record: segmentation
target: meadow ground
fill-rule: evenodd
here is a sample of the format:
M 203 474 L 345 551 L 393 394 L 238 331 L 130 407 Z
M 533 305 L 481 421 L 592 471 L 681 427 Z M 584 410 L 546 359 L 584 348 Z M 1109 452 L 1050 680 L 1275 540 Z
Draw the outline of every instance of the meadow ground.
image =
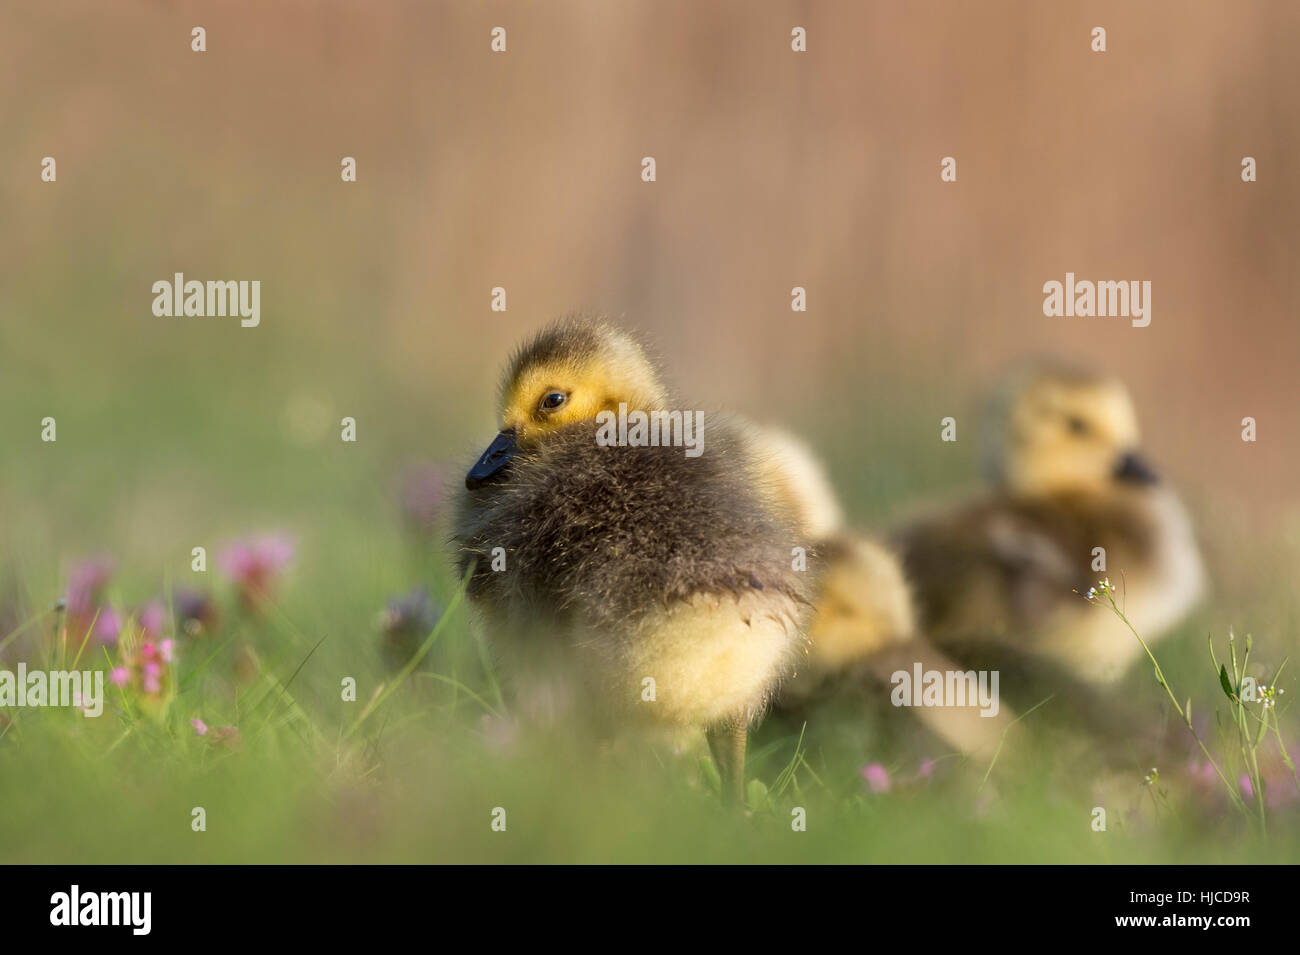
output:
M 74 710 L 7 709 L 0 732 L 0 856 L 6 862 L 814 861 L 819 862 L 1279 862 L 1300 859 L 1296 800 L 1270 779 L 1265 838 L 1256 817 L 1233 810 L 1216 780 L 1189 770 L 1192 754 L 1148 665 L 1135 666 L 1122 690 L 1142 719 L 1169 723 L 1158 785 L 1149 786 L 1139 761 L 1118 782 L 1105 833 L 1091 830 L 1093 800 L 1070 756 L 1037 728 L 1047 708 L 1028 715 L 1008 735 L 1020 755 L 993 765 L 962 760 L 913 730 L 900 710 L 889 727 L 850 706 L 815 717 L 806 730 L 773 722 L 754 740 L 747 818 L 723 813 L 701 741 L 626 737 L 599 747 L 572 728 L 535 729 L 512 720 L 496 664 L 452 576 L 445 538 L 445 496 L 460 481 L 462 443 L 428 436 L 412 449 L 400 425 L 368 429 L 371 450 L 341 444 L 323 416 L 320 436 L 300 444 L 286 438 L 284 414 L 217 417 L 203 439 L 208 447 L 242 446 L 240 456 L 205 453 L 206 467 L 179 475 L 111 425 L 119 410 L 103 406 L 60 424 L 59 442 L 21 455 L 9 485 L 10 538 L 3 594 L 5 664 L 50 665 L 79 655 L 126 681 L 108 684 L 104 716 L 90 720 Z M 1210 532 L 1210 560 L 1223 582 L 1201 611 L 1156 648 L 1170 685 L 1191 703 L 1217 761 L 1225 756 L 1208 714 L 1230 710 L 1207 656 L 1205 635 L 1214 632 L 1224 653 L 1227 619 L 1244 634 L 1253 614 L 1277 621 L 1295 613 L 1281 548 Z M 853 518 L 868 527 L 925 498 L 961 491 L 976 465 L 969 452 L 944 461 L 919 422 L 888 420 L 830 461 Z M 149 420 L 161 446 L 198 455 L 186 415 L 159 409 Z M 1258 634 L 1251 671 L 1266 679 L 1295 635 Z M 1284 672 L 1280 721 L 1284 737 L 1295 741 L 1295 681 Z M 94 638 L 77 647 L 90 612 L 94 626 L 118 630 L 117 645 Z M 208 545 L 208 572 L 191 571 L 191 545 Z M 202 406 L 178 378 L 175 408 Z M 807 830 L 792 831 L 793 808 L 806 809 Z M 192 831 L 193 808 L 205 810 L 206 832 Z M 356 680 L 356 702 L 342 699 L 344 678 Z M 1224 767 L 1237 779 L 1247 768 L 1229 756 Z M 497 807 L 505 810 L 505 832 L 491 828 Z

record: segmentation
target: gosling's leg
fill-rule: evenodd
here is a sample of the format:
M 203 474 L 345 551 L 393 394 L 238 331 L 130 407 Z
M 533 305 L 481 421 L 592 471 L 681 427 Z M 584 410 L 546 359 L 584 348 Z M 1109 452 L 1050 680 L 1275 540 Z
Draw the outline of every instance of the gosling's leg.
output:
M 744 807 L 745 760 L 747 740 L 747 721 L 742 717 L 733 721 L 708 728 L 706 734 L 712 755 L 721 780 L 721 793 L 724 804 L 733 808 Z

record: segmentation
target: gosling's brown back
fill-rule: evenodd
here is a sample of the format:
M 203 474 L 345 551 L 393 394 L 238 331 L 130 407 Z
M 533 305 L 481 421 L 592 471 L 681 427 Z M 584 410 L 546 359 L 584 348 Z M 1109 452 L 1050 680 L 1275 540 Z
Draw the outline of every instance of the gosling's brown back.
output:
M 504 479 L 464 495 L 455 526 L 462 574 L 475 562 L 469 593 L 489 605 L 522 607 L 561 621 L 574 617 L 612 634 L 628 632 L 646 612 L 665 609 L 699 595 L 771 597 L 774 604 L 809 603 L 808 575 L 792 570 L 792 547 L 805 546 L 788 516 L 774 512 L 755 491 L 754 467 L 741 440 L 725 425 L 711 421 L 701 456 L 689 458 L 682 447 L 622 447 L 597 445 L 594 421 L 569 426 L 514 457 Z M 493 548 L 505 548 L 505 570 L 491 570 Z
M 894 539 L 916 598 L 921 629 L 941 644 L 968 639 L 995 640 L 1003 638 L 1026 645 L 1056 611 L 1073 603 L 1085 609 L 1075 592 L 1084 593 L 1105 574 L 1091 570 L 1094 547 L 1106 549 L 1109 568 L 1146 568 L 1155 558 L 1158 530 L 1140 508 L 1123 499 L 1099 500 L 1083 496 L 1060 495 L 1044 500 L 1023 500 L 996 492 L 962 510 L 903 528 Z

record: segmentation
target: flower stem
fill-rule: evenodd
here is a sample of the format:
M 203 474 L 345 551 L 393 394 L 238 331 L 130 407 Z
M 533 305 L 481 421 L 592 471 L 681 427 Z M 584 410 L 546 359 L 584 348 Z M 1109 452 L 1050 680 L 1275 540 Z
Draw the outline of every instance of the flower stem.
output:
M 1226 788 L 1234 804 L 1239 810 L 1248 815 L 1249 810 L 1237 789 L 1224 774 L 1195 730 L 1189 715 L 1183 708 L 1174 694 L 1157 660 L 1147 644 L 1136 630 L 1110 594 L 1106 594 L 1111 610 L 1119 617 L 1137 640 L 1153 665 L 1158 680 L 1165 691 L 1205 757 Z

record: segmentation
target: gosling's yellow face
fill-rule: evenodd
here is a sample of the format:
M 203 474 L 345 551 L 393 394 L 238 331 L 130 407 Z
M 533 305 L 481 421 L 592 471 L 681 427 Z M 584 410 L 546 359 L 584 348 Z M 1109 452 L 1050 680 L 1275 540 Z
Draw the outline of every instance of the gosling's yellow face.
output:
M 1027 386 L 1011 407 L 1004 440 L 1002 468 L 1005 485 L 1014 493 L 1030 496 L 1070 493 L 1100 494 L 1123 484 L 1151 484 L 1156 477 L 1138 454 L 1139 434 L 1135 412 L 1126 389 L 1116 381 L 1060 378 L 1046 375 Z
M 655 410 L 665 407 L 665 392 L 654 367 L 638 343 L 621 330 L 599 322 L 568 320 L 552 325 L 521 349 L 512 360 L 501 389 L 500 432 L 468 475 L 465 483 L 473 490 L 502 472 L 521 447 L 530 447 L 568 425 L 593 419 L 602 411 L 617 411 L 622 402 L 630 410 Z
M 651 410 L 662 406 L 663 396 L 654 371 L 638 347 L 629 340 L 608 342 L 608 348 L 594 355 L 564 355 L 528 363 L 516 368 L 503 387 L 501 406 L 501 430 L 514 430 L 519 441 L 526 444 L 541 439 L 548 433 L 577 422 L 594 419 L 602 410 L 616 411 L 622 402 L 630 409 Z

